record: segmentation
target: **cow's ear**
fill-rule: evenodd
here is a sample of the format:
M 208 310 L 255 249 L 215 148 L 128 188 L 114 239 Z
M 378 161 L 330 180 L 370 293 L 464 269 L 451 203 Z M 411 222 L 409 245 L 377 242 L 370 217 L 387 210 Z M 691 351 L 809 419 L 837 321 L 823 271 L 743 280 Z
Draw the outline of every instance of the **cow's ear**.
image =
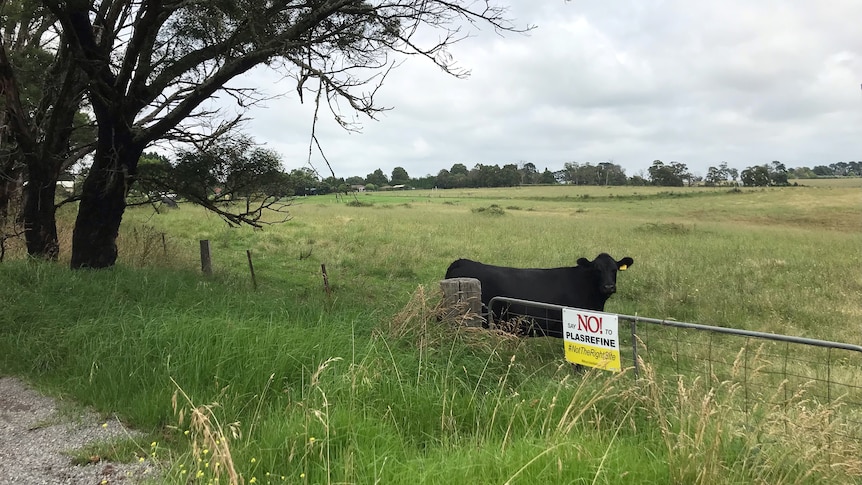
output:
M 633 264 L 633 259 L 630 257 L 625 257 L 617 262 L 618 268 L 621 271 L 623 271 Z
M 577 265 L 580 266 L 588 266 L 592 263 L 590 261 L 585 258 L 582 257 L 577 260 Z

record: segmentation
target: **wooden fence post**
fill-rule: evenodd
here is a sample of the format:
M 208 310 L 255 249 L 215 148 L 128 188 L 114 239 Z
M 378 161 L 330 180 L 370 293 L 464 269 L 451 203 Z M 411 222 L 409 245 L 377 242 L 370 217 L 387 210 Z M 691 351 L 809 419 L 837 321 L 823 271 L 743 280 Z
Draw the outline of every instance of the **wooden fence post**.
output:
M 257 284 L 252 259 L 251 250 L 246 250 L 247 254 L 248 262 L 254 289 L 257 290 Z
M 212 262 L 211 257 L 210 244 L 209 240 L 200 240 L 201 267 L 202 271 L 205 275 L 212 276 Z
M 327 296 L 331 296 L 331 291 L 329 283 L 328 276 L 326 269 L 325 264 L 321 264 L 321 270 L 323 278 L 324 286 Z
M 468 327 L 482 327 L 485 322 L 481 315 L 482 306 L 481 297 L 481 285 L 478 279 L 472 278 L 452 278 L 439 281 L 443 294 L 443 307 L 444 311 L 442 316 L 443 320 L 453 320 Z

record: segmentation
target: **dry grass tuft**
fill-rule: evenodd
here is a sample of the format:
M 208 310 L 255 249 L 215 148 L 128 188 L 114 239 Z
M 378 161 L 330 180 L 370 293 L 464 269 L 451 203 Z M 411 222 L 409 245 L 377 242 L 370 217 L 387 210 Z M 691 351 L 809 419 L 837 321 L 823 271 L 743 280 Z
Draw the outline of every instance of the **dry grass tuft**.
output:
M 172 398 L 172 408 L 178 419 L 178 426 L 180 430 L 184 427 L 187 411 L 189 415 L 188 431 L 184 432 L 190 440 L 194 465 L 190 479 L 198 480 L 206 476 L 213 477 L 219 484 L 222 476 L 226 477 L 230 485 L 238 485 L 242 483 L 242 479 L 235 469 L 230 446 L 231 439 L 241 439 L 239 424 L 235 422 L 223 425 L 214 413 L 214 409 L 220 407 L 218 403 L 196 406 L 191 399 L 180 387 L 176 382 L 172 380 L 176 388 Z M 185 402 L 182 406 L 179 400 L 180 394 Z
M 501 343 L 518 344 L 520 338 L 502 328 L 488 329 L 469 325 L 484 319 L 480 315 L 467 311 L 465 306 L 461 309 L 444 306 L 440 290 L 429 292 L 421 284 L 414 292 L 406 305 L 386 324 L 379 329 L 379 335 L 392 340 L 410 339 L 419 351 L 439 347 L 444 343 L 450 344 L 455 338 L 474 348 L 481 348 L 490 351 L 499 348 Z

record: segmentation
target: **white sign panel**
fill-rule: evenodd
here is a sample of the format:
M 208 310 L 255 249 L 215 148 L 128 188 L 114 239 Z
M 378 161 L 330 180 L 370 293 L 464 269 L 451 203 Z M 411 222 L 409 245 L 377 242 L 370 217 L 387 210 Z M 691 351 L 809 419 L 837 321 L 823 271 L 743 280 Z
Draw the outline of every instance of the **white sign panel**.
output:
M 621 371 L 621 363 L 619 346 L 618 319 L 617 315 L 564 308 L 562 313 L 563 317 L 563 328 L 566 360 L 573 363 L 617 372 Z

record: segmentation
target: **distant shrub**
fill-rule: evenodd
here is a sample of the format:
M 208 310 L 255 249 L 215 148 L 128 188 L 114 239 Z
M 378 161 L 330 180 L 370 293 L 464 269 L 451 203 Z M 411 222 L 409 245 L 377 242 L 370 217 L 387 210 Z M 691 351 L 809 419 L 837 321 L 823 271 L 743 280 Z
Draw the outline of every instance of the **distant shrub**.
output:
M 346 204 L 346 205 L 350 207 L 368 207 L 373 206 L 373 203 L 369 202 L 365 202 L 355 199 L 350 201 Z
M 643 225 L 639 228 L 641 231 L 660 234 L 686 234 L 692 232 L 692 227 L 687 225 L 675 223 L 648 223 Z
M 493 204 L 487 207 L 479 207 L 471 209 L 473 213 L 488 214 L 486 215 L 498 216 L 505 215 L 505 210 L 497 204 Z

